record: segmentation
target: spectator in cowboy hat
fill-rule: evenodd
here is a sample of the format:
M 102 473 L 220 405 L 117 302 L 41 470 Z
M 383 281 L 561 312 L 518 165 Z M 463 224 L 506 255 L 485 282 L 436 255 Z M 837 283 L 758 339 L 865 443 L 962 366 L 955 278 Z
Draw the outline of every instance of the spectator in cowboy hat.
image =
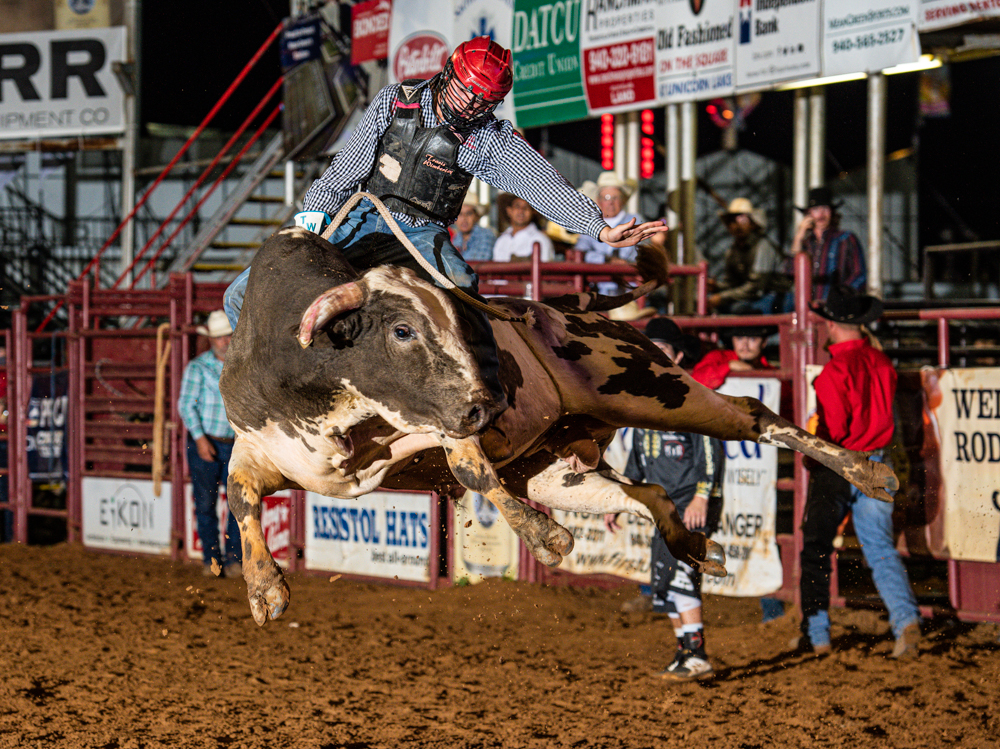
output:
M 921 636 L 919 612 L 905 567 L 895 546 L 892 517 L 893 503 L 865 496 L 858 489 L 826 467 L 810 461 L 810 482 L 802 527 L 801 576 L 802 636 L 791 643 L 799 651 L 821 655 L 830 652 L 830 557 L 838 528 L 850 511 L 859 543 L 878 591 L 888 611 L 890 627 L 896 639 L 890 658 L 916 657 Z M 832 287 L 824 304 L 815 311 L 825 322 L 831 358 L 814 381 L 817 403 L 817 435 L 847 449 L 869 453 L 869 460 L 891 463 L 888 449 L 894 433 L 893 403 L 898 377 L 888 357 L 869 343 L 864 326 L 881 316 L 882 302 L 842 284 Z
M 763 211 L 754 207 L 749 199 L 740 196 L 731 202 L 726 210 L 719 211 L 718 215 L 733 238 L 733 243 L 726 253 L 723 278 L 716 291 L 707 298 L 709 307 L 723 313 L 746 314 L 772 314 L 783 309 L 785 295 L 791 288 L 792 284 L 786 270 L 787 260 L 781 252 L 766 236 L 767 219 Z
M 233 331 L 224 310 L 216 310 L 209 315 L 206 324 L 198 327 L 196 332 L 209 338 L 210 349 L 189 362 L 183 374 L 177 408 L 188 432 L 187 455 L 198 534 L 201 542 L 204 562 L 203 573 L 207 576 L 219 574 L 220 568 L 230 577 L 242 576 L 242 549 L 238 524 L 233 514 L 229 513 L 225 544 L 225 560 L 220 547 L 218 518 L 216 509 L 219 485 L 228 483 L 228 463 L 233 449 L 235 434 L 227 418 L 219 387 L 219 380 Z
M 451 227 L 452 243 L 467 262 L 479 262 L 493 260 L 493 248 L 496 238 L 495 233 L 488 227 L 478 224 L 485 211 L 485 206 L 480 204 L 477 197 L 470 191 L 466 195 L 455 222 Z
M 813 300 L 823 303 L 832 287 L 840 283 L 860 292 L 864 291 L 867 281 L 866 259 L 858 237 L 851 232 L 839 229 L 840 215 L 837 210 L 842 203 L 834 199 L 832 190 L 828 187 L 815 187 L 808 192 L 807 206 L 798 208 L 804 214 L 796 229 L 792 244 L 792 255 L 805 251 L 810 255 L 812 270 Z
M 763 352 L 766 339 L 777 331 L 776 326 L 739 326 L 728 328 L 722 337 L 729 339 L 729 348 L 713 350 L 706 354 L 692 371 L 692 377 L 705 386 L 714 389 L 720 387 L 731 371 L 748 371 L 754 369 L 772 369 Z
M 606 223 L 613 227 L 626 223 L 634 218 L 637 225 L 645 222 L 639 215 L 626 212 L 625 205 L 637 188 L 635 180 L 619 178 L 614 172 L 606 171 L 600 174 L 595 184 L 595 201 L 600 209 Z M 618 260 L 634 262 L 636 258 L 636 247 L 617 248 L 585 235 L 580 237 L 575 249 L 584 251 L 584 262 L 593 263 L 600 263 Z M 588 193 L 593 189 L 585 182 L 580 191 L 589 197 Z

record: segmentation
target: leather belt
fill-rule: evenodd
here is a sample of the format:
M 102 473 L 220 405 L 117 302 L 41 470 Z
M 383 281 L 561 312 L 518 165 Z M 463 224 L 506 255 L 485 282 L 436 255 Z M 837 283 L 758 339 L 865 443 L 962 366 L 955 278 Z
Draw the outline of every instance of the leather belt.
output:
M 211 435 L 207 435 L 211 440 L 225 444 L 234 444 L 235 440 L 234 438 L 226 438 L 218 437 Z

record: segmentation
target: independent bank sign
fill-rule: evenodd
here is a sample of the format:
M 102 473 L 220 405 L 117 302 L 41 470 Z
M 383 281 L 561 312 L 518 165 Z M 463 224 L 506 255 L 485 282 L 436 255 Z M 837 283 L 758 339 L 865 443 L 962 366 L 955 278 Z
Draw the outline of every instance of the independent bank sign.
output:
M 48 32 L 0 34 L 0 139 L 42 139 L 54 137 L 81 137 L 119 133 L 125 130 L 124 93 L 113 72 L 113 63 L 125 61 L 126 51 L 126 27 Z

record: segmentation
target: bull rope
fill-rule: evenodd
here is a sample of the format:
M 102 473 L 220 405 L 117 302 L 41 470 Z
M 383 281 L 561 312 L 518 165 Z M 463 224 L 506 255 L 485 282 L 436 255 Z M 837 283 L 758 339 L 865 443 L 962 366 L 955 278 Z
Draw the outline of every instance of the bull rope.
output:
M 506 312 L 481 301 L 468 294 L 430 264 L 415 247 L 405 234 L 382 201 L 371 193 L 360 191 L 351 196 L 332 220 L 328 228 L 322 233 L 321 238 L 328 240 L 345 219 L 347 215 L 362 199 L 366 199 L 373 204 L 394 234 L 421 267 L 443 288 L 449 291 L 466 304 L 503 321 L 527 323 L 527 318 L 512 316 Z

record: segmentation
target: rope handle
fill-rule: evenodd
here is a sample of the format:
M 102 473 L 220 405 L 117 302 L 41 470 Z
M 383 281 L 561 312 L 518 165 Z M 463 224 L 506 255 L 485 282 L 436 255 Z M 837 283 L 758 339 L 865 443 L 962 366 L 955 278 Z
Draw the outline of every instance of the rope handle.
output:
M 487 314 L 504 321 L 527 323 L 526 318 L 513 316 L 502 310 L 498 309 L 476 299 L 465 292 L 428 262 L 407 237 L 382 201 L 371 193 L 360 191 L 350 197 L 338 212 L 321 236 L 324 239 L 328 240 L 345 219 L 347 215 L 362 199 L 366 199 L 373 204 L 394 234 L 417 262 L 441 287 L 449 291 L 463 302 Z

